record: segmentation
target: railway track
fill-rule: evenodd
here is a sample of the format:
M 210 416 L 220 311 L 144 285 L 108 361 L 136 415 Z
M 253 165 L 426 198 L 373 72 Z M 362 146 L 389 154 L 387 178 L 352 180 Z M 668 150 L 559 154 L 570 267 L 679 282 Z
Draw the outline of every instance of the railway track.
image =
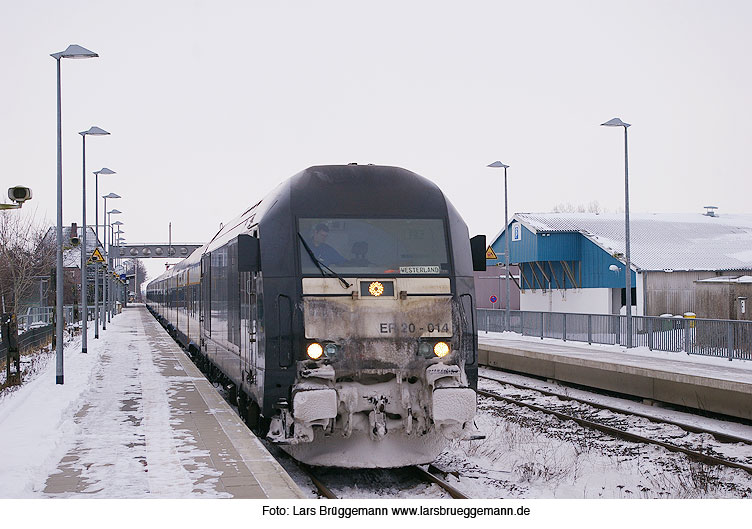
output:
M 534 391 L 542 394 L 548 396 L 556 397 L 560 399 L 565 400 L 582 403 L 597 408 L 623 414 L 627 413 L 632 416 L 639 417 L 655 422 L 672 425 L 693 433 L 706 433 L 711 435 L 721 442 L 728 443 L 752 443 L 749 439 L 713 430 L 705 429 L 689 424 L 662 418 L 658 420 L 655 416 L 641 413 L 636 411 L 626 411 L 621 408 L 611 407 L 603 404 L 561 393 L 512 382 L 507 380 L 501 380 L 490 377 L 479 375 L 479 379 L 491 381 L 526 390 Z
M 667 441 L 632 432 L 588 418 L 582 416 L 588 410 L 564 404 L 553 410 L 551 405 L 542 405 L 484 390 L 479 389 L 478 394 L 543 413 L 553 415 L 563 421 L 572 421 L 583 427 L 593 429 L 618 438 L 635 442 L 660 446 L 670 451 L 684 454 L 688 457 L 706 464 L 719 465 L 744 470 L 752 475 L 752 466 L 747 462 L 722 457 Z M 634 416 L 646 419 L 656 425 L 668 425 L 680 428 L 688 432 L 712 435 L 720 443 L 742 443 L 752 446 L 749 440 L 674 421 L 658 419 L 644 414 L 629 412 L 602 404 L 524 385 L 496 379 L 490 377 L 480 376 L 479 378 L 525 390 L 539 393 L 547 397 L 555 397 L 563 401 L 591 407 L 597 410 L 606 410 L 620 416 Z
M 436 484 L 451 497 L 455 499 L 469 499 L 469 497 L 448 483 L 436 474 L 440 472 L 431 465 L 426 470 L 418 465 L 395 470 L 395 472 L 404 471 L 410 476 L 416 478 L 420 481 L 431 484 Z M 298 468 L 309 478 L 316 488 L 320 496 L 329 499 L 338 499 L 339 497 L 333 492 L 332 487 L 326 484 L 327 479 L 315 468 L 307 465 L 298 464 Z

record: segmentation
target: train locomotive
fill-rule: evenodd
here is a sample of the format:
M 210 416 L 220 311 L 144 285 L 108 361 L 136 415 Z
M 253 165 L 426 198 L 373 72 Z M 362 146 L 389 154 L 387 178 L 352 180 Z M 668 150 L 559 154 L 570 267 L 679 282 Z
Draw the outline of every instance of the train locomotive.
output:
M 485 269 L 485 236 L 469 239 L 466 224 L 435 183 L 402 168 L 351 164 L 310 167 L 280 184 L 268 196 L 222 227 L 211 241 L 147 285 L 147 306 L 201 366 L 232 388 L 241 415 L 256 432 L 277 443 L 299 461 L 314 465 L 349 467 L 395 467 L 432 462 L 452 439 L 469 439 L 477 435 L 473 422 L 476 408 L 477 354 L 473 269 Z

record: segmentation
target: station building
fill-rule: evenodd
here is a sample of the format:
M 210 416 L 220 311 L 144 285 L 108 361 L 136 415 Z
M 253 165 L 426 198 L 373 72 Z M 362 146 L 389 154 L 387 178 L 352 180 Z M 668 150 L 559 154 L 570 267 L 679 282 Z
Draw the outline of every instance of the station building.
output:
M 499 259 L 486 262 L 490 267 L 503 262 L 505 236 L 510 235 L 510 262 L 519 268 L 519 277 L 512 276 L 520 293 L 519 309 L 532 311 L 607 314 L 624 313 L 626 304 L 624 214 L 566 213 L 516 213 L 507 228 L 492 239 L 491 246 Z M 737 277 L 752 275 L 752 215 L 712 215 L 696 214 L 630 214 L 630 251 L 633 314 L 652 316 L 693 312 L 703 318 L 705 311 L 698 303 L 698 281 L 724 276 Z
M 64 305 L 74 305 L 80 302 L 81 268 L 81 249 L 82 227 L 63 226 L 63 251 Z M 86 255 L 92 255 L 95 249 L 99 249 L 100 255 L 104 255 L 104 249 L 101 242 L 97 239 L 95 231 L 91 226 L 87 227 Z M 56 247 L 57 242 L 56 233 L 56 227 L 52 226 L 47 230 L 42 243 L 52 248 Z M 94 284 L 94 268 L 90 267 L 88 271 L 88 285 L 90 290 L 89 297 L 93 300 Z M 47 295 L 47 305 L 55 305 L 55 288 L 49 288 Z

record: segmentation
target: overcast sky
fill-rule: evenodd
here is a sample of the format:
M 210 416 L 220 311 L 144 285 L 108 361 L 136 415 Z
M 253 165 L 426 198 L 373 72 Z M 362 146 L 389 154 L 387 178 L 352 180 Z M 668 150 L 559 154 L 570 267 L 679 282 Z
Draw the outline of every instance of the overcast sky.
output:
M 630 210 L 637 212 L 702 212 L 705 205 L 718 205 L 720 214 L 750 212 L 749 147 L 751 143 L 752 75 L 750 67 L 752 1 L 381 1 L 51 1 L 3 2 L 0 37 L 4 53 L 0 86 L 0 171 L 3 188 L 21 184 L 33 188 L 34 198 L 25 208 L 54 223 L 56 215 L 56 101 L 55 60 L 48 55 L 76 43 L 100 54 L 97 59 L 62 61 L 64 222 L 81 221 L 81 138 L 77 133 L 95 124 L 113 134 L 87 140 L 87 173 L 107 166 L 119 174 L 100 177 L 100 196 L 113 191 L 124 198 L 107 204 L 122 210 L 127 242 L 165 242 L 172 221 L 174 242 L 204 242 L 225 222 L 254 203 L 281 181 L 311 165 L 355 162 L 402 166 L 437 182 L 467 221 L 471 234 L 495 234 L 503 224 L 503 172 L 485 167 L 498 158 L 509 165 L 509 212 L 546 212 L 559 203 L 586 204 L 595 201 L 611 212 L 624 208 L 623 132 L 598 125 L 617 115 L 629 123 Z M 93 222 L 94 178 L 88 176 L 89 220 Z

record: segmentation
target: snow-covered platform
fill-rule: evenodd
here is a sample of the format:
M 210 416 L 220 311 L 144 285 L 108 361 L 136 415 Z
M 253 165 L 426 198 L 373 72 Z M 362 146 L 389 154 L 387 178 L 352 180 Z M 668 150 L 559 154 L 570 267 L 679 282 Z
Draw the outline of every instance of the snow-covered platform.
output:
M 80 337 L 66 344 L 64 385 L 55 385 L 54 354 L 50 356 L 49 367 L 18 390 L 0 399 L 0 453 L 0 497 L 199 498 L 304 498 L 304 494 L 144 306 L 125 309 L 95 341 L 90 334 L 87 354 L 81 354 Z
M 565 382 L 636 396 L 645 399 L 679 405 L 744 419 L 752 420 L 752 362 L 655 351 L 642 348 L 627 349 L 619 346 L 592 345 L 549 339 L 525 337 L 512 333 L 481 333 L 479 335 L 479 360 L 480 364 Z

